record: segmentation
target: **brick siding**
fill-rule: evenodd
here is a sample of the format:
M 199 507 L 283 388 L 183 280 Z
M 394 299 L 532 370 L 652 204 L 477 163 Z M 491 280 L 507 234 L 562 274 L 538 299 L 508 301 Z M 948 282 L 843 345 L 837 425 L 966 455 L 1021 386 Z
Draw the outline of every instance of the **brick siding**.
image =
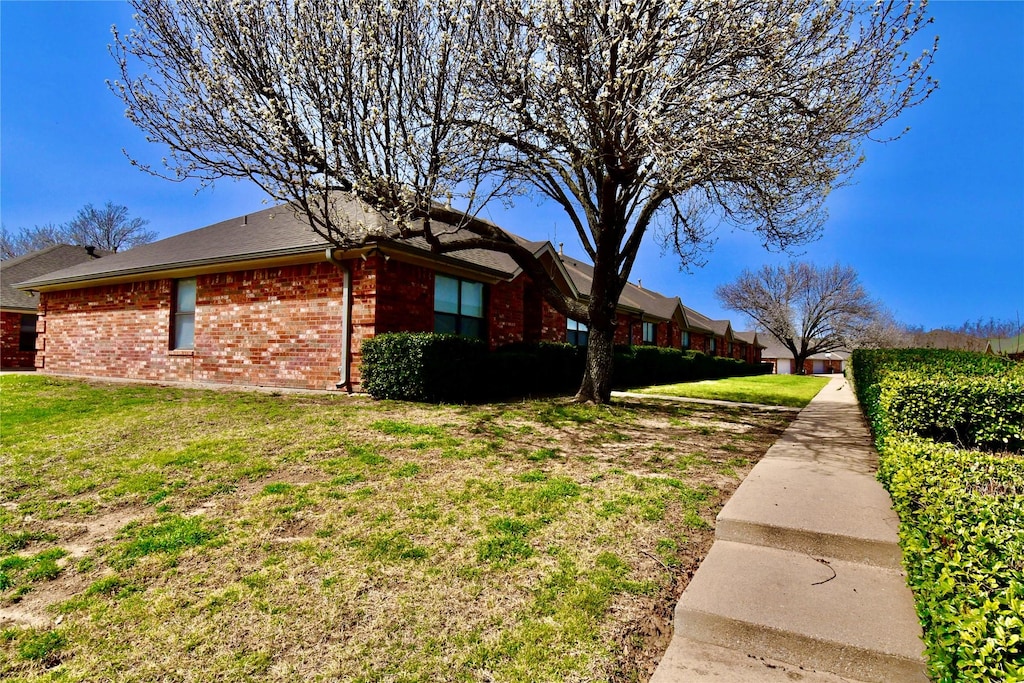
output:
M 202 382 L 317 388 L 331 387 L 338 381 L 341 358 L 343 309 L 343 273 L 332 263 L 313 264 L 200 276 L 197 281 L 196 322 L 193 380 Z
M 194 350 L 171 350 L 173 280 L 165 279 L 42 293 L 36 366 L 50 373 L 164 381 L 188 381 L 324 389 L 337 385 L 343 345 L 343 271 L 331 263 L 319 263 L 201 275 L 197 277 Z M 375 253 L 345 262 L 351 273 L 350 387 L 359 391 L 362 342 L 384 332 L 434 330 L 434 270 Z M 486 286 L 487 336 L 491 349 L 518 342 L 566 341 L 566 317 L 547 304 L 525 273 L 511 281 Z M 640 318 L 619 314 L 615 332 L 615 344 L 641 344 L 642 328 Z M 674 322 L 657 324 L 657 345 L 679 347 L 682 333 Z M 21 317 L 17 318 L 12 347 L 16 349 Z M 700 348 L 701 336 L 691 334 L 692 348 Z M 4 335 L 10 324 L 5 313 Z
M 193 359 L 191 355 L 172 355 L 169 349 L 170 299 L 173 281 L 167 279 L 100 287 L 94 287 L 41 294 L 40 311 L 43 322 L 42 344 L 37 344 L 37 367 L 52 372 L 75 375 L 121 377 L 153 380 L 192 381 Z
M 174 283 L 170 279 L 43 293 L 41 308 L 46 329 L 37 365 L 49 373 L 170 381 L 194 381 L 326 389 L 338 382 L 342 337 L 342 273 L 334 264 L 322 263 L 199 276 L 197 282 L 194 350 L 170 350 L 171 298 Z M 363 268 L 353 268 L 353 338 L 358 337 L 356 318 L 367 319 L 366 308 L 373 305 L 355 294 Z M 359 359 L 353 358 L 353 369 L 357 371 Z

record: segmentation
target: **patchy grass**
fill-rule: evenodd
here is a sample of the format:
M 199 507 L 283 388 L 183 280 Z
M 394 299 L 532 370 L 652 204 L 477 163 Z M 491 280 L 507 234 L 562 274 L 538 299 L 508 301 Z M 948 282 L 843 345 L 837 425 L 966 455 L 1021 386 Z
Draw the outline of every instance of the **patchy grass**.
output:
M 635 390 L 639 392 L 692 398 L 711 399 L 802 408 L 829 382 L 828 378 L 791 375 L 762 375 L 750 377 L 737 377 L 718 380 L 710 380 L 648 387 Z
M 790 415 L 747 409 L 620 402 L 610 406 L 578 406 L 562 399 L 468 406 L 429 406 L 328 395 L 211 391 L 81 382 L 40 376 L 0 376 L 0 572 L 0 678 L 25 680 L 136 680 L 421 681 L 646 680 L 667 642 L 673 605 L 711 543 L 713 520 L 725 499 L 791 419 Z

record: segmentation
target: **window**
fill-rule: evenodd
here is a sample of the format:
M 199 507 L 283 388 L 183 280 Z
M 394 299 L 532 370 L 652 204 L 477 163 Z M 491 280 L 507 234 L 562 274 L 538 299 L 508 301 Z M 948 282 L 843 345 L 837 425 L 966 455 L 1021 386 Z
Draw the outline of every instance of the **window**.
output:
M 690 335 L 689 331 L 682 331 L 682 349 L 689 349 L 691 344 Z
M 581 322 L 571 319 L 567 319 L 567 343 L 575 346 L 586 347 L 589 336 L 589 331 L 587 325 Z
M 484 333 L 484 284 L 441 275 L 435 275 L 435 332 L 456 334 L 483 339 Z
M 716 351 L 716 341 L 717 341 L 715 337 L 711 337 L 709 341 L 709 352 L 711 353 L 715 353 Z
M 36 349 L 37 325 L 37 316 L 33 314 L 22 314 L 20 322 L 19 347 L 19 351 L 24 352 L 34 352 Z
M 194 348 L 195 307 L 196 301 L 196 278 L 191 278 L 176 280 L 173 314 L 173 334 L 171 348 L 175 350 L 190 350 Z
M 642 341 L 644 345 L 654 345 L 656 342 L 656 325 L 652 322 L 642 322 Z

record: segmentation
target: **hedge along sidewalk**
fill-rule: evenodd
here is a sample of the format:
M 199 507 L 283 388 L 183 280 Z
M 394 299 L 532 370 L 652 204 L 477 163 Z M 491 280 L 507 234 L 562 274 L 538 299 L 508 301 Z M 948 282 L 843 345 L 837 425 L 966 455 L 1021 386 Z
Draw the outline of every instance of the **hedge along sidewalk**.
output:
M 888 437 L 881 444 L 882 461 L 879 476 L 891 493 L 901 521 L 900 537 L 920 618 L 925 630 L 929 664 L 935 681 L 1024 680 L 1024 514 L 1024 458 L 966 451 L 925 439 Z
M 879 477 L 891 493 L 900 518 L 900 538 L 919 615 L 924 626 L 930 672 L 936 681 L 1024 680 L 1024 457 L 1010 453 L 986 453 L 958 448 L 923 437 L 951 438 L 996 449 L 1024 445 L 1024 366 L 978 353 L 916 349 L 854 352 L 852 362 L 859 396 L 876 436 L 881 459 Z M 985 408 L 974 415 L 971 405 L 976 401 Z
M 749 474 L 717 517 L 715 543 L 676 608 L 676 635 L 651 683 L 689 683 L 693 681 L 787 681 L 796 678 L 817 683 L 844 681 L 926 681 L 920 633 L 910 592 L 899 568 L 900 554 L 896 533 L 897 520 L 884 490 L 874 477 L 876 456 L 851 390 L 842 377 L 836 377 L 817 395 Z

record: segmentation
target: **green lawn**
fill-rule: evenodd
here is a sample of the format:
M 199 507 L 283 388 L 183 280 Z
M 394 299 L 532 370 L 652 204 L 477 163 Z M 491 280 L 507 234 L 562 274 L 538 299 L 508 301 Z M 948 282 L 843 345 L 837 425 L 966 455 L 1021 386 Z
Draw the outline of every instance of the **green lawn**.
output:
M 276 394 L 104 384 L 13 374 L 0 377 L 0 679 L 15 681 L 317 681 L 627 681 L 641 679 L 664 645 L 662 623 L 712 540 L 714 518 L 726 498 L 793 417 L 786 413 L 688 404 L 579 406 L 562 399 L 465 406 L 431 406 L 320 394 Z
M 647 387 L 635 391 L 646 393 L 705 399 L 712 399 L 803 408 L 812 399 L 829 380 L 827 378 L 791 375 L 763 375 L 750 377 L 740 377 Z

